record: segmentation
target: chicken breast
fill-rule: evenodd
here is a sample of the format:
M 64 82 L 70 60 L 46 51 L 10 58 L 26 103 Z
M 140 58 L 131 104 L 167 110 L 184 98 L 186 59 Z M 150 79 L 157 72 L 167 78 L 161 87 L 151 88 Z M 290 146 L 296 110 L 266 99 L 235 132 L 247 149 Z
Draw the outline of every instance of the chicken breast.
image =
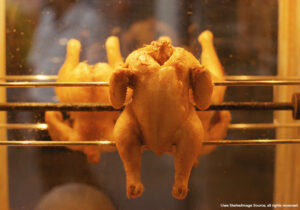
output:
M 131 103 L 127 104 L 124 110 L 117 121 L 114 130 L 114 139 L 116 142 L 117 148 L 123 162 L 127 179 L 127 196 L 130 198 L 135 198 L 142 195 L 144 188 L 141 182 L 140 173 L 142 150 L 145 146 L 158 155 L 168 152 L 174 156 L 175 172 L 175 181 L 172 191 L 173 196 L 178 199 L 182 199 L 186 197 L 188 190 L 188 182 L 191 170 L 198 157 L 201 152 L 204 133 L 202 124 L 189 97 L 189 90 L 192 90 L 194 100 L 198 108 L 205 109 L 209 106 L 213 89 L 213 85 L 210 74 L 199 62 L 192 54 L 182 48 L 177 47 L 173 47 L 167 39 L 161 39 L 150 44 L 131 53 L 127 58 L 123 67 L 117 68 L 112 75 L 110 81 L 110 98 L 112 105 L 116 108 L 120 108 L 124 104 L 127 88 L 128 86 L 133 90 Z
M 82 112 L 72 111 L 68 112 L 69 119 L 63 119 L 62 113 L 58 111 L 47 111 L 45 114 L 45 120 L 48 125 L 48 132 L 53 140 L 75 141 L 102 140 L 113 140 L 113 129 L 115 122 L 119 115 L 117 111 L 112 112 L 108 111 L 96 112 Z M 80 42 L 74 39 L 68 41 L 66 59 L 58 74 L 57 82 L 108 82 L 113 70 L 113 68 L 123 63 L 119 47 L 119 42 L 117 37 L 109 37 L 106 42 L 107 56 L 110 63 L 98 63 L 95 65 L 89 65 L 85 62 L 79 62 L 81 46 Z M 109 91 L 108 87 L 98 87 L 94 86 L 88 87 L 79 86 L 75 87 L 55 87 L 56 94 L 61 102 L 82 102 L 109 103 Z M 89 162 L 95 163 L 99 161 L 100 155 L 100 147 L 94 146 L 75 146 L 68 148 L 81 151 L 85 153 Z

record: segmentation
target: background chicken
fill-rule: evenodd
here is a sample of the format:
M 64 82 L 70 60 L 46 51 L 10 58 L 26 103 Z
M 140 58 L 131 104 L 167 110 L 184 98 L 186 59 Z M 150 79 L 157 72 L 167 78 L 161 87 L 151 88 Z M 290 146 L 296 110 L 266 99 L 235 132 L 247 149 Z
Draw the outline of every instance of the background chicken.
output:
M 227 129 L 229 125 L 231 120 L 231 116 L 230 112 L 226 110 L 220 111 L 201 111 L 197 112 L 199 117 L 202 121 L 205 133 L 205 140 L 221 140 L 225 138 L 227 133 Z M 214 48 L 213 39 L 213 35 L 211 31 L 206 30 L 198 36 L 198 40 L 201 45 L 202 49 L 201 56 L 201 64 L 207 68 L 211 74 L 213 81 L 224 81 L 224 70 L 220 62 L 216 52 Z M 226 86 L 215 86 L 213 91 L 212 98 L 212 102 L 217 104 L 223 101 L 226 89 Z M 202 150 L 202 154 L 206 154 L 212 151 L 216 146 L 205 146 Z
M 112 133 L 114 124 L 120 112 L 111 112 L 107 111 L 99 112 L 82 112 L 72 111 L 68 112 L 69 118 L 64 120 L 62 113 L 58 111 L 47 111 L 45 114 L 45 120 L 48 125 L 48 132 L 53 140 L 75 141 L 86 140 L 99 140 L 103 139 L 108 140 L 112 140 Z M 109 37 L 106 42 L 106 47 L 109 64 L 105 63 L 98 63 L 93 66 L 89 65 L 85 62 L 79 62 L 81 45 L 79 41 L 73 39 L 68 42 L 66 58 L 65 62 L 59 72 L 57 82 L 91 82 L 95 81 L 108 82 L 113 70 L 113 68 L 123 63 L 120 51 L 118 38 L 114 37 Z M 58 97 L 61 102 L 84 102 L 107 103 L 109 102 L 109 93 L 108 87 L 93 87 L 57 87 L 55 90 Z M 94 146 L 74 146 L 68 148 L 84 152 L 87 156 L 89 162 L 98 162 L 100 155 L 100 147 Z
M 127 196 L 130 198 L 135 198 L 141 195 L 144 189 L 140 176 L 142 148 L 146 147 L 150 149 L 158 155 L 168 152 L 174 156 L 175 170 L 175 182 L 173 186 L 172 193 L 175 198 L 182 199 L 186 197 L 188 190 L 188 180 L 192 167 L 196 161 L 198 156 L 201 152 L 202 142 L 204 135 L 202 124 L 189 97 L 189 90 L 192 89 L 194 101 L 200 109 L 206 109 L 209 105 L 213 88 L 213 84 L 209 73 L 199 62 L 193 55 L 182 48 L 171 46 L 170 42 L 166 39 L 161 39 L 133 52 L 127 57 L 125 65 L 114 72 L 110 80 L 110 97 L 112 105 L 116 108 L 120 108 L 124 104 L 127 86 L 133 88 L 132 102 L 127 105 L 117 121 L 114 130 L 114 138 L 125 169 L 127 180 Z

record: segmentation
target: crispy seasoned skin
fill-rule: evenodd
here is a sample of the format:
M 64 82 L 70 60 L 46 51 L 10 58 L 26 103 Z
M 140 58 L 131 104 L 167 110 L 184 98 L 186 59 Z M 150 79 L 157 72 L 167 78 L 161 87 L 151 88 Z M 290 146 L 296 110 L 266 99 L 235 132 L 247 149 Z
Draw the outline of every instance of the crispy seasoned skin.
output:
M 220 111 L 204 111 L 206 112 L 201 111 L 197 112 L 199 117 L 202 121 L 205 133 L 205 140 L 220 140 L 225 138 L 227 133 L 227 129 L 229 125 L 231 120 L 231 116 L 230 112 L 226 110 Z M 224 80 L 224 70 L 214 48 L 213 39 L 213 35 L 211 31 L 206 30 L 199 35 L 198 40 L 201 45 L 202 49 L 201 58 L 201 64 L 205 66 L 210 72 L 212 76 L 213 81 L 220 81 Z M 226 89 L 226 86 L 216 86 L 213 91 L 212 100 L 213 103 L 220 103 L 223 101 Z M 204 146 L 201 154 L 206 154 L 210 152 L 215 149 L 215 146 Z
M 48 124 L 48 130 L 52 140 L 78 141 L 83 140 L 99 140 L 103 139 L 108 140 L 113 140 L 113 130 L 114 124 L 119 114 L 118 112 L 79 112 L 73 111 L 69 112 L 70 119 L 64 120 L 61 113 L 57 111 L 47 111 L 45 114 L 45 119 Z M 86 82 L 99 81 L 108 82 L 114 67 L 123 64 L 119 48 L 119 42 L 117 37 L 109 37 L 106 42 L 107 52 L 109 63 L 98 63 L 93 66 L 89 65 L 85 62 L 79 62 L 79 59 L 81 46 L 79 41 L 73 39 L 68 42 L 67 49 L 66 59 L 58 74 L 58 82 Z M 88 102 L 109 103 L 109 91 L 108 87 L 96 87 L 59 87 L 55 88 L 56 94 L 61 102 Z M 100 155 L 100 148 L 96 146 L 75 146 L 70 148 L 84 152 L 87 156 L 89 162 L 95 163 L 99 161 Z
M 189 91 L 192 89 L 194 100 L 200 109 L 206 109 L 209 105 L 213 88 L 213 84 L 209 73 L 192 54 L 182 48 L 177 47 L 173 47 L 167 39 L 161 39 L 158 41 L 154 41 L 150 44 L 131 53 L 127 58 L 123 67 L 117 68 L 112 75 L 110 79 L 110 96 L 111 102 L 114 107 L 119 108 L 124 102 L 127 86 L 133 90 L 132 101 L 126 105 L 125 109 L 117 120 L 114 130 L 114 138 L 125 169 L 127 182 L 127 197 L 134 198 L 141 196 L 144 189 L 140 175 L 142 149 L 145 145 L 156 154 L 160 155 L 166 152 L 170 153 L 174 156 L 175 172 L 175 181 L 172 191 L 173 196 L 178 199 L 184 199 L 188 191 L 188 183 L 189 177 L 192 167 L 201 151 L 204 134 L 202 124 L 189 97 Z

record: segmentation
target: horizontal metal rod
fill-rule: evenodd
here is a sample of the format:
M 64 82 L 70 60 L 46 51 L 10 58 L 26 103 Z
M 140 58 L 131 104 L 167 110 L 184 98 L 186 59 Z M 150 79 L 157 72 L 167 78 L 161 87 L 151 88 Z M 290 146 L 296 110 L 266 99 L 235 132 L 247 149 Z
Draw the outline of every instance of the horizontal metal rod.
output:
M 233 123 L 228 126 L 228 129 L 232 130 L 249 129 L 266 129 L 285 128 L 300 128 L 300 123 L 279 123 L 281 124 L 273 123 Z M 1 125 L 0 123 L 0 128 L 11 129 L 28 129 L 32 130 L 35 129 L 42 130 L 46 130 L 48 129 L 48 125 L 45 123 L 35 123 L 37 124 L 29 123 L 11 123 L 5 124 L 7 123 L 2 123 Z
M 111 141 L 104 140 L 100 141 L 48 141 L 28 140 L 24 140 L 20 141 L 0 141 L 0 146 L 16 146 L 35 147 L 33 146 L 42 147 L 47 146 L 51 147 L 62 146 L 95 146 L 108 147 L 112 148 L 115 147 L 115 142 Z M 300 144 L 300 139 L 255 139 L 253 140 L 224 140 L 208 141 L 204 141 L 203 144 L 208 146 L 215 145 L 266 145 L 287 144 Z
M 272 76 L 264 75 L 266 76 L 256 75 L 227 75 L 226 77 L 225 75 L 225 80 L 230 81 L 242 80 L 243 81 L 250 81 L 273 80 L 277 80 L 300 81 L 300 77 L 288 77 Z M 40 81 L 44 81 L 57 80 L 58 76 L 56 75 L 8 75 L 4 76 L 0 76 L 0 80 L 4 80 L 23 81 L 33 81 L 35 80 Z
M 293 80 L 295 81 L 289 80 L 270 80 L 252 81 L 246 81 L 238 80 L 236 81 L 219 81 L 215 82 L 215 85 L 218 86 L 270 86 L 287 85 L 300 85 L 300 80 Z
M 98 141 L 52 141 L 32 140 L 25 140 L 17 141 L 13 140 L 15 141 L 0 141 L 0 146 L 9 146 L 28 147 L 44 147 L 46 146 L 50 147 L 67 146 L 98 146 L 102 148 L 106 151 L 112 151 L 116 149 L 116 147 L 115 142 L 106 140 Z
M 14 88 L 21 87 L 77 87 L 96 86 L 108 86 L 108 82 L 0 82 L 0 87 L 16 87 Z
M 29 87 L 76 87 L 81 86 L 79 87 L 96 86 L 109 86 L 109 82 L 0 82 L 0 87 L 20 88 Z M 213 83 L 217 86 L 265 86 L 286 85 L 300 85 L 300 80 L 262 80 L 258 81 L 244 80 L 246 81 L 240 80 L 233 80 L 231 81 L 217 81 Z
M 207 110 L 294 110 L 293 104 L 289 102 L 221 102 L 223 103 L 216 104 L 212 104 Z
M 43 111 L 47 110 L 66 111 L 119 111 L 123 109 L 117 109 L 113 108 L 110 104 L 96 103 L 27 103 L 22 102 L 20 103 L 0 103 L 0 110 L 7 111 Z
M 280 128 L 300 128 L 300 124 L 294 123 L 283 123 L 279 124 L 267 123 L 233 123 L 228 126 L 228 129 L 232 130 L 251 129 L 271 129 Z M 34 124 L 28 123 L 9 123 L 7 124 L 3 123 L 5 124 L 0 124 L 0 129 L 2 128 L 16 130 L 23 129 L 36 130 L 34 129 L 42 130 L 46 130 L 48 129 L 48 125 L 45 123 L 38 123 Z
M 110 104 L 96 103 L 25 103 L 22 102 L 18 103 L 0 103 L 0 110 L 5 111 L 42 111 L 46 110 L 67 111 L 120 111 L 124 108 L 118 109 L 113 108 Z M 288 102 L 223 102 L 223 103 L 211 105 L 206 111 L 211 110 L 293 110 L 293 104 Z
M 48 126 L 46 123 L 0 123 L 0 128 L 11 129 L 33 129 L 31 130 L 35 129 L 42 130 L 47 130 Z
M 287 139 L 289 140 L 283 139 L 255 139 L 253 140 L 227 140 L 211 141 L 207 141 L 203 142 L 203 145 L 269 145 L 286 144 L 300 144 L 300 139 Z
M 300 81 L 300 77 L 288 77 L 276 76 L 272 76 L 264 75 L 266 76 L 256 75 L 227 75 L 226 77 L 225 75 L 225 80 L 228 81 L 241 81 L 239 80 L 246 81 L 256 81 L 273 80 L 278 80 L 285 81 L 283 80 L 292 81 Z
M 35 80 L 40 81 L 44 81 L 57 80 L 58 76 L 56 75 L 8 75 L 4 76 L 0 76 L 0 80 L 5 80 L 22 81 L 31 81 Z
M 265 123 L 233 123 L 228 126 L 228 129 L 234 130 L 245 129 L 274 129 L 279 128 L 277 129 L 284 128 L 300 128 L 300 123 Z

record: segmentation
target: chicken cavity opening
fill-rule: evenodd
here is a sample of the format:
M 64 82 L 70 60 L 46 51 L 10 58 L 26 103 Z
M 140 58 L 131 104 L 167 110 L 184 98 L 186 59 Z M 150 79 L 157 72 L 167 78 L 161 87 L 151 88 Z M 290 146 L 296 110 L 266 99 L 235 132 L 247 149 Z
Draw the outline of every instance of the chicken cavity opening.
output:
M 168 40 L 161 40 L 157 41 L 153 41 L 150 46 L 152 50 L 151 50 L 152 52 L 148 53 L 161 65 L 162 65 L 170 58 L 174 51 L 174 49 L 171 44 Z

